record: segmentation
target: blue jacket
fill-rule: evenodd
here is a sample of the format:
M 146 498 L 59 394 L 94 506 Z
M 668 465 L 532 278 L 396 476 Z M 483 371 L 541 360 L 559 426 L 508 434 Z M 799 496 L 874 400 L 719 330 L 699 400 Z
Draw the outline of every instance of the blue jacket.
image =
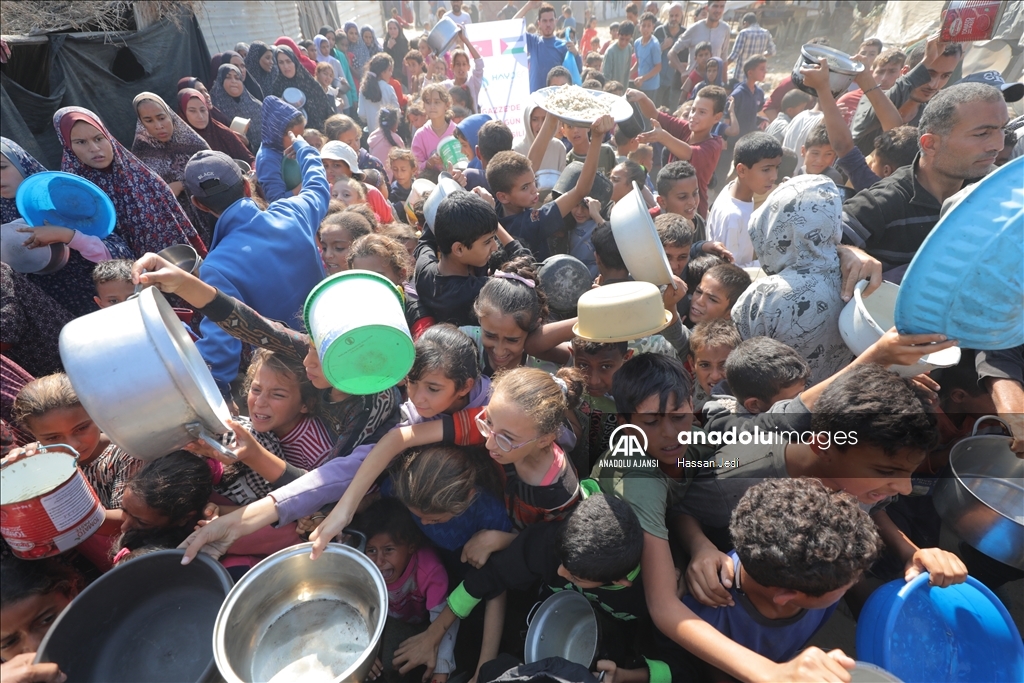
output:
M 529 57 L 529 73 L 530 93 L 534 92 L 545 87 L 548 73 L 554 66 L 562 66 L 568 51 L 564 40 L 556 38 L 545 39 L 530 33 L 524 33 Z M 578 54 L 574 56 L 578 69 L 582 70 L 582 61 Z
M 287 129 L 287 124 L 299 114 L 299 110 L 277 97 L 269 96 L 264 99 L 261 114 L 261 146 L 255 157 L 256 177 L 263 190 L 264 196 L 269 203 L 285 197 L 290 196 L 284 181 L 281 168 L 284 156 L 282 142 Z
M 302 171 L 303 185 L 299 195 L 275 201 L 264 212 L 249 198 L 238 200 L 227 208 L 216 223 L 209 253 L 201 266 L 200 279 L 228 295 L 237 298 L 266 317 L 280 321 L 295 329 L 302 329 L 302 308 L 308 293 L 325 276 L 315 236 L 321 221 L 326 215 L 330 198 L 330 188 L 318 151 L 299 138 L 292 144 Z M 200 328 L 203 338 L 196 344 L 222 391 L 227 392 L 229 383 L 238 375 L 241 343 L 208 319 L 203 319 Z

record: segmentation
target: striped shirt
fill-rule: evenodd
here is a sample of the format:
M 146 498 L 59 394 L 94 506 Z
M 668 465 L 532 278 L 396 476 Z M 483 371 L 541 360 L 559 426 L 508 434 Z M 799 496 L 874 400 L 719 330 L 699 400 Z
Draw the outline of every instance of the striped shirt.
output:
M 330 433 L 318 418 L 310 417 L 304 417 L 288 434 L 280 438 L 280 443 L 286 462 L 299 468 L 310 471 L 318 467 L 328 460 L 333 444 Z
M 743 66 L 747 59 L 756 55 L 776 55 L 776 48 L 771 33 L 756 23 L 740 31 L 727 61 L 735 62 L 732 73 L 732 78 L 738 81 L 744 81 Z

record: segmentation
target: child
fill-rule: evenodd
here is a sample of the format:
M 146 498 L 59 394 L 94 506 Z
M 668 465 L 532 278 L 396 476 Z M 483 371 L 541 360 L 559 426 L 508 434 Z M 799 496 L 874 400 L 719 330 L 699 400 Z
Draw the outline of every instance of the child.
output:
M 113 259 L 98 263 L 93 269 L 92 278 L 97 291 L 93 299 L 97 306 L 102 309 L 127 300 L 134 292 L 134 286 L 131 280 L 131 271 L 132 261 L 121 259 Z
M 645 187 L 652 195 L 656 192 L 656 188 L 650 176 L 654 163 L 654 148 L 648 144 L 639 144 L 634 150 L 628 153 L 627 158 L 643 167 L 645 172 L 644 177 L 644 182 L 640 184 L 642 188 Z
M 698 242 L 706 240 L 706 225 L 704 219 L 698 212 L 700 195 L 696 170 L 693 165 L 686 161 L 675 161 L 662 167 L 658 174 L 656 187 L 657 191 L 656 200 L 658 204 L 657 212 L 652 210 L 652 214 L 666 213 L 677 214 L 689 220 L 693 226 L 693 241 Z
M 11 553 L 3 541 L 3 546 L 0 552 L 0 572 L 4 580 L 0 583 L 0 622 L 2 626 L 2 638 L 0 642 L 0 659 L 3 663 L 3 678 L 7 678 L 14 659 L 24 660 L 26 656 L 29 674 L 26 678 L 11 677 L 12 681 L 59 680 L 46 675 L 44 668 L 56 668 L 55 665 L 31 665 L 39 646 L 52 625 L 85 585 L 84 577 L 62 556 L 31 560 L 20 559 Z M 36 676 L 31 670 L 37 666 L 40 670 Z
M 600 50 L 601 55 L 606 55 L 607 51 L 613 44 L 617 42 L 618 37 L 618 33 L 620 26 L 620 22 L 612 22 L 609 26 L 610 39 L 603 44 Z
M 213 490 L 214 479 L 213 470 L 222 471 L 219 463 L 202 458 L 185 451 L 175 451 L 157 460 L 148 463 L 126 483 L 122 503 L 123 520 L 120 535 L 112 551 L 114 565 L 132 551 L 148 546 L 158 546 L 162 548 L 175 548 L 190 535 L 198 521 L 208 516 L 207 505 Z
M 694 49 L 694 65 L 689 74 L 687 74 L 683 81 L 681 93 L 681 100 L 692 99 L 690 95 L 700 90 L 698 84 L 702 82 L 708 84 L 706 77 L 706 69 L 713 56 L 713 50 L 710 42 L 704 41 L 697 44 Z M 710 82 L 722 86 L 721 82 L 716 83 Z M 716 64 L 716 68 L 720 67 L 720 64 Z
M 585 62 L 586 69 L 592 69 L 598 72 L 603 76 L 602 70 L 603 62 L 603 58 L 599 52 L 591 49 L 586 55 Z
M 431 238 L 424 237 L 417 249 L 415 277 L 416 289 L 425 308 L 440 322 L 452 322 L 458 325 L 471 325 L 476 322 L 472 307 L 478 293 L 487 282 L 486 269 L 488 262 L 500 243 L 509 258 L 530 254 L 528 250 L 510 236 L 499 224 L 493 209 L 475 193 L 456 192 L 442 200 L 438 208 Z
M 362 237 L 371 233 L 372 227 L 364 217 L 356 213 L 344 211 L 329 216 L 322 222 L 317 237 L 325 269 L 328 275 L 333 275 L 348 269 L 348 252 L 353 242 Z
M 824 122 L 815 126 L 808 135 L 801 149 L 801 156 L 804 162 L 802 167 L 797 168 L 794 175 L 809 174 L 823 174 L 835 182 L 837 186 L 845 184 L 842 175 L 832 167 L 836 159 L 836 154 L 830 144 L 826 126 Z
M 632 192 L 634 182 L 640 187 L 642 192 L 645 188 L 644 181 L 646 177 L 646 170 L 639 164 L 628 159 L 614 166 L 610 174 L 610 178 L 612 185 L 612 193 L 611 198 L 613 202 L 617 202 Z
M 378 158 L 370 154 L 360 143 L 364 131 L 355 120 L 345 115 L 337 114 L 325 120 L 324 131 L 328 138 L 333 141 L 341 141 L 357 155 L 350 167 L 354 174 L 358 169 L 368 169 L 372 168 L 382 173 L 386 173 L 384 166 Z
M 801 90 L 794 88 L 783 96 L 781 103 L 782 110 L 765 130 L 766 133 L 773 136 L 782 144 L 788 125 L 797 115 L 811 106 L 811 96 Z
M 625 96 L 626 92 L 626 87 L 620 82 L 613 80 L 608 80 L 603 89 L 604 91 L 620 97 Z
M 776 139 L 764 133 L 757 132 L 746 135 L 738 140 L 734 149 L 734 163 L 737 177 L 720 193 L 708 215 L 708 236 L 710 240 L 722 242 L 733 255 L 737 266 L 744 267 L 758 267 L 757 257 L 748 232 L 748 225 L 753 207 L 754 194 L 767 194 L 775 183 L 782 160 L 782 147 Z
M 367 189 L 365 185 L 354 178 L 342 178 L 333 185 L 331 192 L 331 198 L 340 201 L 347 206 L 353 206 L 359 204 L 365 204 L 367 201 Z
M 609 413 L 614 413 L 614 402 L 611 394 L 613 378 L 618 369 L 633 356 L 633 351 L 628 348 L 628 342 L 608 343 L 600 343 L 587 341 L 575 336 L 571 342 L 573 366 L 585 376 L 586 392 L 584 400 L 593 408 Z
M 634 86 L 638 88 L 653 100 L 657 100 L 661 82 L 662 54 L 662 49 L 660 44 L 653 36 L 657 19 L 655 15 L 650 12 L 645 12 L 640 18 L 640 29 L 641 37 L 634 41 L 633 49 L 636 56 L 637 77 L 634 81 Z
M 455 139 L 460 142 L 460 152 L 467 158 L 467 171 L 470 167 L 478 171 L 481 167 L 481 163 L 476 153 L 479 140 L 479 132 L 484 125 L 492 120 L 491 116 L 487 114 L 473 114 L 458 122 L 454 134 Z M 467 181 L 466 190 L 472 190 Z
M 735 413 L 755 415 L 767 412 L 778 402 L 796 398 L 806 387 L 811 375 L 810 368 L 804 359 L 792 348 L 783 343 L 768 337 L 759 336 L 748 339 L 737 345 L 725 363 L 725 375 L 728 381 L 728 391 L 736 400 Z
M 692 257 L 687 265 L 684 278 L 688 291 L 692 293 L 700 284 L 703 277 L 712 267 L 729 263 L 724 259 L 716 255 L 707 253 Z
M 393 147 L 388 153 L 387 161 L 392 179 L 390 190 L 390 198 L 394 211 L 395 216 L 404 223 L 414 223 L 414 216 L 410 216 L 411 208 L 408 204 L 408 200 L 413 184 L 413 178 L 417 165 L 416 158 L 410 150 L 399 147 Z
M 479 94 L 483 79 L 484 61 L 474 46 L 465 38 L 465 29 L 459 29 L 459 39 L 463 47 L 451 50 L 451 67 L 455 77 L 440 84 L 447 89 L 460 88 L 469 94 L 470 112 L 474 113 L 479 110 Z M 470 76 L 470 55 L 473 59 L 473 69 L 472 76 Z
M 317 129 L 308 128 L 303 131 L 302 136 L 305 141 L 319 151 L 326 141 L 326 138 Z
M 416 101 L 414 98 L 419 95 L 423 82 L 426 69 L 423 56 L 418 49 L 410 49 L 403 59 L 403 66 L 406 76 L 408 84 L 408 95 L 410 99 L 409 105 Z M 414 127 L 410 126 L 415 130 L 418 126 Z
M 570 216 L 565 219 L 569 228 L 569 235 L 568 254 L 580 260 L 589 270 L 592 278 L 596 278 L 600 273 L 598 268 L 593 240 L 593 234 L 598 225 L 605 222 L 601 214 L 601 201 L 587 196 L 581 203 L 572 209 Z
M 491 189 L 486 179 L 486 169 L 491 159 L 500 152 L 512 150 L 513 136 L 511 131 L 504 122 L 487 120 L 479 129 L 473 149 L 474 157 L 469 166 L 464 172 L 467 182 L 466 189 L 471 191 L 476 187 L 481 187 L 491 194 Z M 457 129 L 459 135 L 465 137 L 464 129 L 468 120 L 462 123 Z
M 378 273 L 387 278 L 404 292 L 406 319 L 413 339 L 418 340 L 425 330 L 434 325 L 436 321 L 428 315 L 419 302 L 418 294 L 409 279 L 412 274 L 412 259 L 408 250 L 397 240 L 387 236 L 383 234 L 370 234 L 357 239 L 352 245 L 348 254 L 348 265 L 350 269 L 366 270 Z M 408 230 L 404 224 L 392 224 L 396 226 L 402 226 Z
M 261 144 L 256 156 L 256 179 L 262 189 L 264 198 L 270 203 L 292 194 L 286 188 L 281 169 L 286 150 L 291 150 L 290 133 L 299 139 L 305 130 L 306 118 L 301 112 L 280 98 L 269 96 L 263 100 L 261 120 Z
M 703 77 L 692 90 L 691 100 L 699 96 L 700 91 L 705 87 L 712 86 L 724 87 L 724 81 L 722 76 L 724 68 L 722 59 L 715 57 L 711 57 L 708 60 L 703 71 Z
M 416 231 L 412 226 L 405 223 L 392 223 L 382 227 L 380 234 L 398 241 L 407 251 L 411 259 L 418 243 L 419 237 Z
M 572 77 L 567 68 L 561 65 L 557 65 L 550 69 L 546 77 L 545 87 L 552 87 L 572 84 Z
M 616 163 L 621 163 L 628 159 L 627 155 L 637 149 L 640 143 L 636 137 L 628 137 L 618 125 L 613 135 L 613 139 L 616 149 Z
M 882 541 L 871 519 L 850 494 L 832 491 L 813 479 L 767 479 L 746 490 L 732 514 L 730 532 L 735 550 L 729 553 L 728 573 L 736 582 L 728 589 L 733 603 L 722 607 L 707 607 L 688 595 L 682 601 L 697 615 L 740 644 L 778 663 L 794 657 L 833 614 L 838 602 L 880 556 Z
M 572 124 L 562 123 L 560 133 L 572 146 L 566 156 L 566 164 L 568 165 L 576 161 L 583 163 L 592 144 L 598 146 L 600 150 L 598 165 L 598 170 L 606 175 L 610 175 L 616 163 L 616 155 L 615 148 L 608 144 L 600 142 L 601 137 L 594 143 L 591 138 L 589 126 Z
M 841 275 L 837 248 L 842 234 L 842 201 L 838 189 L 830 179 L 821 175 L 804 175 L 790 179 L 773 192 L 751 219 L 749 235 L 769 277 L 759 280 L 738 298 L 732 317 L 744 338 L 762 335 L 784 342 L 807 360 L 811 370 L 811 381 L 816 383 L 832 375 L 854 358 L 839 332 L 838 321 L 844 305 L 841 296 Z
M 529 101 L 523 108 L 523 117 L 525 136 L 513 145 L 512 150 L 524 156 L 529 155 L 530 149 L 545 120 L 546 112 Z M 566 166 L 566 151 L 564 145 L 558 140 L 552 138 L 547 141 L 542 159 L 539 166 L 534 170 L 555 170 L 561 173 Z
M 428 123 L 417 130 L 413 137 L 412 150 L 416 158 L 419 170 L 442 171 L 441 160 L 437 153 L 437 144 L 443 138 L 454 134 L 455 125 L 451 120 L 451 111 L 452 101 L 448 90 L 439 84 L 432 83 L 422 87 L 421 98 Z
M 501 223 L 512 235 L 523 240 L 530 248 L 536 260 L 542 261 L 551 254 L 547 239 L 564 228 L 563 218 L 588 195 L 593 185 L 602 148 L 599 144 L 591 145 L 575 188 L 537 209 L 532 209 L 538 198 L 534 170 L 540 163 L 558 120 L 548 113 L 541 129 L 531 147 L 529 158 L 512 151 L 499 153 L 490 161 L 486 172 L 488 183 L 494 191 L 495 198 L 502 206 Z M 615 125 L 610 116 L 601 116 L 590 128 L 598 141 Z M 609 148 L 612 159 L 615 153 Z
M 687 360 L 694 376 L 693 395 L 694 414 L 703 414 L 705 405 L 715 393 L 714 387 L 726 377 L 727 360 L 735 348 L 741 344 L 741 338 L 734 323 L 728 318 L 719 318 L 696 325 L 690 337 L 690 346 Z
M 615 81 L 625 86 L 630 80 L 631 61 L 633 54 L 633 44 L 634 24 L 630 21 L 622 21 L 618 28 L 614 43 L 604 53 L 604 59 L 602 67 L 602 72 L 608 82 Z
M 732 111 L 739 124 L 740 129 L 738 135 L 743 136 L 758 129 L 758 116 L 764 105 L 764 91 L 756 84 L 765 80 L 767 65 L 767 59 L 762 55 L 753 55 L 743 65 L 744 81 L 737 84 L 732 92 Z
M 378 127 L 370 133 L 367 139 L 367 146 L 372 156 L 382 160 L 388 160 L 391 150 L 405 148 L 407 147 L 405 141 L 398 132 L 401 114 L 399 110 L 394 108 L 384 107 L 378 111 Z M 390 163 L 385 163 L 386 176 L 390 183 L 393 179 Z
M 631 280 L 628 270 L 622 258 L 613 236 L 610 224 L 601 221 L 594 229 L 592 235 L 592 242 L 595 253 L 595 262 L 599 274 L 597 284 L 604 285 Z
M 719 318 L 729 318 L 734 305 L 751 283 L 750 277 L 745 270 L 733 264 L 726 263 L 712 267 L 703 276 L 699 284 L 695 287 L 688 316 L 690 322 L 694 324 Z
M 367 122 L 370 132 L 374 131 L 378 126 L 378 113 L 381 108 L 388 107 L 399 109 L 398 97 L 394 89 L 388 82 L 394 66 L 392 57 L 386 53 L 378 53 L 371 58 L 366 67 L 366 71 L 360 87 L 357 112 L 360 118 Z
M 654 222 L 659 238 L 666 253 L 672 273 L 677 277 L 684 278 L 690 258 L 690 253 L 693 242 L 693 232 L 692 223 L 683 216 L 675 213 L 666 213 L 656 217 Z
M 384 498 L 373 503 L 356 519 L 355 527 L 363 532 L 367 537 L 365 553 L 380 570 L 386 584 L 388 593 L 388 615 L 382 640 L 383 646 L 377 660 L 385 672 L 385 676 L 394 675 L 392 663 L 395 649 L 407 637 L 422 631 L 442 613 L 448 593 L 448 576 L 442 564 L 402 503 L 393 498 Z M 457 620 L 446 631 L 438 652 L 437 664 L 432 674 L 432 680 L 443 682 L 454 668 L 454 647 L 458 626 Z

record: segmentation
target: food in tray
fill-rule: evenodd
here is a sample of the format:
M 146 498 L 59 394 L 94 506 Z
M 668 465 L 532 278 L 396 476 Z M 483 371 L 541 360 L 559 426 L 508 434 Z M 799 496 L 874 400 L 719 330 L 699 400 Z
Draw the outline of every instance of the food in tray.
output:
M 592 92 L 576 85 L 567 85 L 561 87 L 547 98 L 543 104 L 543 108 L 557 115 L 570 116 L 575 119 L 594 120 L 601 116 L 611 114 L 611 102 L 607 99 L 595 97 Z

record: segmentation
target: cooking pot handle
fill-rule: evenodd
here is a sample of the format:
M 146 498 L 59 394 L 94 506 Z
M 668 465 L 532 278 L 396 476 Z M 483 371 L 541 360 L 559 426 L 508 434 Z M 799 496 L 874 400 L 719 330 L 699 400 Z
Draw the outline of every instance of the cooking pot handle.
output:
M 971 437 L 976 436 L 979 427 L 983 422 L 992 421 L 996 421 L 1003 425 L 1008 435 L 1012 437 L 1013 433 L 1012 429 L 1009 424 L 999 417 L 994 415 L 987 415 L 979 418 L 975 423 L 972 430 Z
M 347 527 L 342 530 L 342 535 L 347 534 L 358 538 L 358 543 L 355 547 L 361 553 L 365 553 L 367 541 L 366 535 L 362 532 L 350 527 Z
M 77 465 L 80 455 L 76 449 L 67 444 L 50 444 L 48 445 L 41 445 L 35 450 L 34 454 L 46 453 L 59 448 L 67 450 L 75 459 Z M 23 456 L 14 459 L 4 458 L 0 463 L 0 469 L 2 469 L 21 460 Z
M 537 611 L 540 607 L 544 601 L 537 601 L 531 608 L 527 616 L 526 621 L 528 627 L 532 625 L 532 621 Z
M 219 453 L 233 460 L 237 460 L 238 456 L 220 441 L 209 434 L 199 422 L 188 423 L 185 427 L 189 434 L 203 441 Z M 234 436 L 231 432 L 232 441 Z

